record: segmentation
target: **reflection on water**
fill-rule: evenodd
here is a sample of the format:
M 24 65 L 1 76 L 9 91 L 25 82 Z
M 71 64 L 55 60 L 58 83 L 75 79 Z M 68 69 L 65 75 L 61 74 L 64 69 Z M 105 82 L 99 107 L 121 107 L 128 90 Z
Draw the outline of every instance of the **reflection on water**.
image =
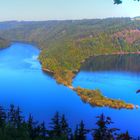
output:
M 127 55 L 115 55 L 103 56 L 99 56 L 93 57 L 87 60 L 85 64 L 82 65 L 81 70 L 86 71 L 115 71 L 120 72 L 118 71 L 132 72 L 139 73 L 140 71 L 140 55 L 136 54 L 131 54 Z

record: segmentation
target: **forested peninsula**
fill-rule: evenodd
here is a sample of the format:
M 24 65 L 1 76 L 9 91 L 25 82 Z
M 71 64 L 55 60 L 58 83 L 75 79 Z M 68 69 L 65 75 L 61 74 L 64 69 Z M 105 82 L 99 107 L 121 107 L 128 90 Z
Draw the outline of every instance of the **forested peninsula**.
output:
M 72 80 L 76 74 L 80 69 L 81 65 L 89 58 L 92 56 L 114 54 L 139 53 L 140 49 L 140 21 L 136 18 L 109 18 L 105 19 L 81 20 L 55 21 L 25 22 L 18 22 L 14 21 L 8 22 L 4 22 L 0 23 L 0 37 L 2 37 L 6 40 L 27 42 L 34 43 L 41 49 L 39 60 L 42 65 L 42 70 L 52 73 L 57 82 L 66 86 L 77 92 L 77 93 L 81 98 L 84 101 L 94 106 L 106 106 L 120 109 L 122 108 L 133 109 L 134 105 L 123 102 L 125 101 L 116 100 L 104 97 L 100 91 L 96 90 L 90 90 L 79 87 L 76 88 L 72 86 Z

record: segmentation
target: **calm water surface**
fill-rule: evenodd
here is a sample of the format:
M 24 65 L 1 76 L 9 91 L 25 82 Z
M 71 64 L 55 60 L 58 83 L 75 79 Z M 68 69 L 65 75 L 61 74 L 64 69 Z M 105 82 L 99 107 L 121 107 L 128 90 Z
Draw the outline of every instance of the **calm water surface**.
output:
M 32 113 L 36 120 L 44 121 L 48 122 L 57 110 L 58 111 L 65 114 L 69 120 L 72 128 L 83 119 L 89 129 L 90 128 L 95 126 L 95 116 L 99 115 L 103 113 L 112 117 L 112 120 L 116 123 L 112 125 L 119 128 L 123 131 L 129 130 L 131 134 L 135 136 L 140 135 L 140 109 L 128 110 L 118 110 L 106 108 L 94 108 L 87 104 L 83 103 L 77 95 L 72 91 L 66 87 L 62 85 L 57 84 L 53 78 L 46 74 L 42 72 L 41 67 L 37 59 L 39 52 L 39 50 L 32 45 L 15 43 L 8 48 L 0 51 L 0 104 L 7 108 L 11 104 L 15 104 L 16 106 L 20 106 L 26 117 L 30 113 Z M 140 63 L 140 56 L 136 55 L 129 55 L 125 56 L 103 56 L 91 58 L 88 62 L 82 66 L 81 70 L 77 75 L 73 81 L 73 86 L 77 87 L 78 86 L 91 89 L 100 89 L 105 96 L 117 99 L 122 99 L 128 102 L 140 105 L 140 95 L 136 94 L 136 90 L 140 89 Z

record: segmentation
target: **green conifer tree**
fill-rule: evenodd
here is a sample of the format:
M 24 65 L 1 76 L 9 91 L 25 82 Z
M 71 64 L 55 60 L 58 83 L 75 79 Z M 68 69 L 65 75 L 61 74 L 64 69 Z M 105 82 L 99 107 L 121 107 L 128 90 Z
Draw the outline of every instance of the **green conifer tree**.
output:
M 62 115 L 60 122 L 61 128 L 61 134 L 67 138 L 68 139 L 69 138 L 71 133 L 71 129 L 70 129 L 67 121 L 65 117 L 65 115 Z
M 97 124 L 98 128 L 96 129 L 94 129 L 93 138 L 95 140 L 114 140 L 115 138 L 114 139 L 115 134 L 114 136 L 115 132 L 119 129 L 113 128 L 109 128 L 108 126 L 113 123 L 114 122 L 112 122 L 110 117 L 105 117 L 104 114 L 99 115 L 101 116 L 97 116 L 98 120 L 96 124 Z
M 61 130 L 60 117 L 58 112 L 57 111 L 55 115 L 52 119 L 52 122 L 50 124 L 52 125 L 50 126 L 51 130 L 49 131 L 49 135 L 52 137 L 56 138 L 61 136 Z
M 86 140 L 86 134 L 89 132 L 87 131 L 89 130 L 85 129 L 85 126 L 82 120 L 79 125 L 78 134 L 79 140 Z

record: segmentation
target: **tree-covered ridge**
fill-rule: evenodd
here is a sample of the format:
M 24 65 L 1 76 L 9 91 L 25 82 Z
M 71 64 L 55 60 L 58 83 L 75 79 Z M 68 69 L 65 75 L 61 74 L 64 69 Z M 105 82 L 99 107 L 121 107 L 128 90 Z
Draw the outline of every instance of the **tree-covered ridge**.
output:
M 102 114 L 96 118 L 96 127 L 91 129 L 87 129 L 83 121 L 76 125 L 75 129 L 72 129 L 69 124 L 65 116 L 66 115 L 60 115 L 57 111 L 56 113 L 49 124 L 46 125 L 45 122 L 39 123 L 41 122 L 36 121 L 31 114 L 30 114 L 28 118 L 25 119 L 19 107 L 15 107 L 14 105 L 11 105 L 9 109 L 4 109 L 1 105 L 0 108 L 0 140 L 88 140 L 87 134 L 88 136 L 90 135 L 92 139 L 97 140 L 131 140 L 132 138 L 129 134 L 128 132 L 122 133 L 116 128 L 112 128 L 110 125 L 113 123 L 110 117 L 106 117 Z
M 114 32 L 127 28 L 135 27 L 140 24 L 138 23 L 140 22 L 133 21 L 129 18 L 110 18 L 106 19 L 77 20 L 59 21 L 50 21 L 30 22 L 5 22 L 0 23 L 0 36 L 1 36 L 6 39 L 12 40 L 25 41 L 35 42 L 41 45 L 39 46 L 41 47 L 48 47 L 51 43 L 55 41 L 75 39 L 92 36 L 96 36 L 96 35 L 101 33 L 102 32 Z
M 139 33 L 140 25 L 140 21 L 135 19 L 127 18 L 110 18 L 106 19 L 81 20 L 56 21 L 32 22 L 15 22 L 15 24 L 8 23 L 11 25 L 8 29 L 7 26 L 3 29 L 3 25 L 0 24 L 0 35 L 6 39 L 13 41 L 26 41 L 36 43 L 38 47 L 42 49 L 39 59 L 42 65 L 42 69 L 45 71 L 51 72 L 55 78 L 57 82 L 73 89 L 72 84 L 72 79 L 80 69 L 82 63 L 84 63 L 89 57 L 94 56 L 108 54 L 117 54 L 122 53 L 122 54 L 130 52 L 138 52 L 140 49 L 140 43 L 139 39 L 140 39 Z
M 118 32 L 116 32 L 113 36 L 119 40 L 119 41 L 123 41 L 122 40 L 126 42 L 130 45 L 134 45 L 132 46 L 137 47 L 136 43 L 137 45 L 137 41 L 138 43 L 140 39 L 140 30 L 138 29 L 134 29 L 136 30 L 125 30 Z M 139 48 L 138 49 L 139 51 Z

